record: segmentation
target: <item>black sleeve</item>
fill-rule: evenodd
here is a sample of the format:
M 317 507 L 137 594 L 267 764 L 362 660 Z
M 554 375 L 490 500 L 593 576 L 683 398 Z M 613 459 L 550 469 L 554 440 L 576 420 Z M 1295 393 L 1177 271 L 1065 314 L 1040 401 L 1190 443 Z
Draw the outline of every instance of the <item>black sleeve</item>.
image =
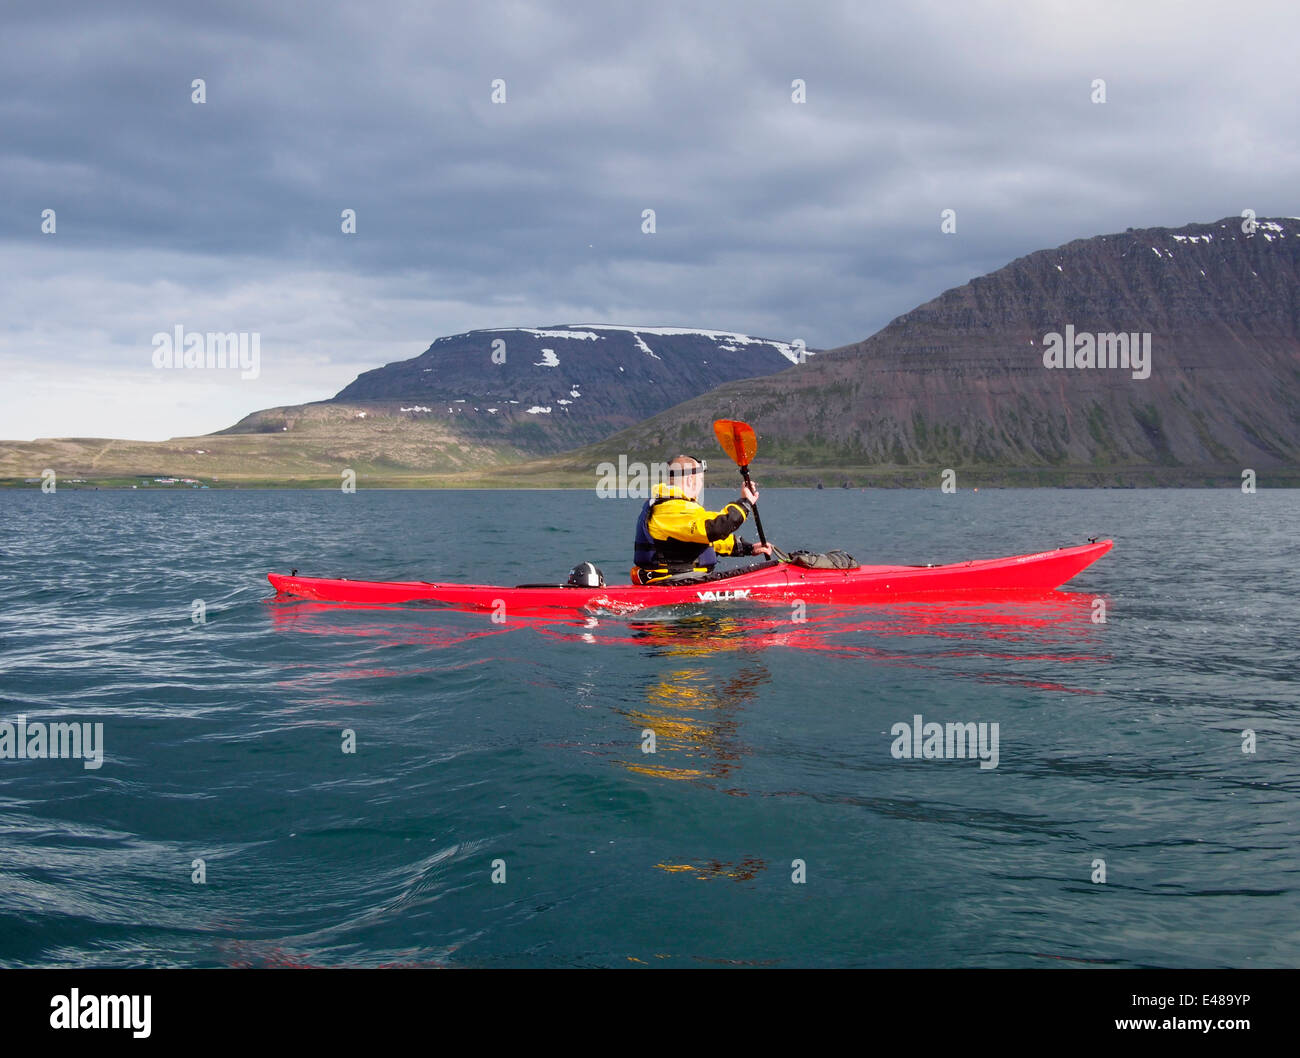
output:
M 706 520 L 704 524 L 705 532 L 710 541 L 719 540 L 729 536 L 742 526 L 750 511 L 750 504 L 742 498 L 729 504 L 726 508 L 713 518 Z

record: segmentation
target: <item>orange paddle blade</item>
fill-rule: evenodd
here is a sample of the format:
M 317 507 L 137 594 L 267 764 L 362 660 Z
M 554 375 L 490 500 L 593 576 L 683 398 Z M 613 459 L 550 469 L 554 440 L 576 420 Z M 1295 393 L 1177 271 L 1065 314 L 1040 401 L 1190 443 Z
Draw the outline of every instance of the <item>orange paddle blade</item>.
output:
M 713 428 L 716 436 L 723 450 L 740 466 L 744 467 L 750 465 L 756 453 L 757 439 L 753 428 L 743 421 L 725 419 L 714 421 Z

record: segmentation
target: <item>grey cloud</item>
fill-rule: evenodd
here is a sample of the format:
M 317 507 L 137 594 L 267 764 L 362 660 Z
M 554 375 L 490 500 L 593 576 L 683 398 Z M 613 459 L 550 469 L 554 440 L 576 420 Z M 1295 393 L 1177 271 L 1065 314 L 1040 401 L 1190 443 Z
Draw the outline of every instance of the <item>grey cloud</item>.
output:
M 377 281 L 464 306 L 456 322 L 432 310 L 410 353 L 472 316 L 484 325 L 560 322 L 576 306 L 587 319 L 732 328 L 830 346 L 859 340 L 913 305 L 1034 249 L 1125 227 L 1212 219 L 1251 206 L 1261 214 L 1292 213 L 1300 159 L 1294 141 L 1295 60 L 1246 31 L 1267 25 L 1271 41 L 1294 40 L 1298 16 L 1290 5 L 1086 5 L 1075 11 L 999 5 L 719 4 L 334 4 L 304 5 L 139 3 L 120 9 L 92 3 L 8 5 L 0 58 L 0 179 L 6 190 L 0 237 L 11 249 L 39 243 L 40 210 L 59 210 L 58 246 L 100 255 L 108 278 L 116 255 L 158 253 L 158 277 L 196 288 L 257 259 L 261 276 L 316 271 Z M 345 239 L 338 231 L 341 209 L 358 210 L 358 236 Z M 958 210 L 958 236 L 939 235 L 939 210 Z M 488 97 L 492 78 L 506 78 L 510 102 L 494 107 Z M 1088 102 L 1092 77 L 1107 77 L 1108 103 Z M 808 104 L 790 103 L 792 78 L 807 80 Z M 192 105 L 189 83 L 205 77 L 209 102 Z M 640 233 L 643 208 L 657 210 L 657 234 Z

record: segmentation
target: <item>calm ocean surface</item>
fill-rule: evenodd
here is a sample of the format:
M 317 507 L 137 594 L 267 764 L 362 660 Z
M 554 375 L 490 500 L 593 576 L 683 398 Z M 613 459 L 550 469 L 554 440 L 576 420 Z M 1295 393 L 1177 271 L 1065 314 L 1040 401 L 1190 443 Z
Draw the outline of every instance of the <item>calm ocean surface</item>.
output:
M 1300 965 L 1300 614 L 1296 575 L 1300 493 L 1219 491 L 764 491 L 763 524 L 781 547 L 845 548 L 862 561 L 939 562 L 1035 551 L 1110 535 L 1117 548 L 1052 601 L 808 609 L 808 619 L 744 603 L 623 618 L 509 621 L 424 607 L 369 611 L 271 601 L 267 570 L 374 579 L 560 581 L 583 558 L 624 581 L 639 502 L 565 492 L 0 492 L 0 721 L 103 723 L 103 767 L 68 759 L 0 759 L 0 966 L 1215 966 Z M 890 728 L 922 719 L 999 724 L 999 761 L 894 759 Z M 711 487 L 703 500 L 718 507 L 733 491 Z M 642 753 L 644 729 L 655 731 L 656 753 Z

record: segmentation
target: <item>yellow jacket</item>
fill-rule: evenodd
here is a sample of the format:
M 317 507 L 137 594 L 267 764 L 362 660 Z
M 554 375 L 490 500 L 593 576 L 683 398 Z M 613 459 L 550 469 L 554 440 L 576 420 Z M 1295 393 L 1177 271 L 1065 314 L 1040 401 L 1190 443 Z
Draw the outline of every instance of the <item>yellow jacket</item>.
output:
M 743 556 L 752 554 L 752 545 L 736 537 L 735 533 L 748 517 L 750 506 L 743 498 L 728 504 L 720 511 L 710 511 L 684 496 L 680 487 L 659 483 L 644 506 L 638 524 L 633 579 L 642 584 L 674 574 L 694 570 L 705 572 L 712 569 L 718 555 Z
M 738 543 L 734 534 L 748 517 L 750 507 L 742 500 L 729 503 L 720 511 L 708 511 L 696 501 L 685 498 L 680 488 L 661 483 L 654 486 L 653 499 L 664 500 L 652 506 L 648 525 L 649 533 L 656 541 L 673 540 L 712 546 L 715 553 L 721 555 L 732 555 Z

